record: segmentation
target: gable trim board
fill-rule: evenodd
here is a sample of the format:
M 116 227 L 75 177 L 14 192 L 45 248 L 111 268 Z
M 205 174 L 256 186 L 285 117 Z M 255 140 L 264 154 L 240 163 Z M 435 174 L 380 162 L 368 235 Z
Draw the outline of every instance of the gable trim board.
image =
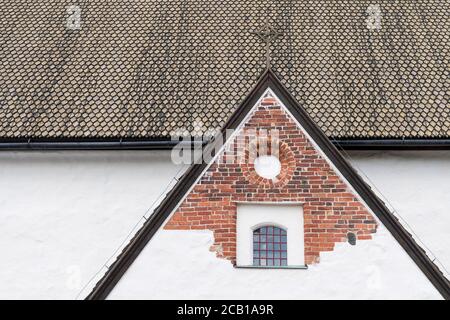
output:
M 450 283 L 443 274 L 390 211 L 345 159 L 321 130 L 282 84 L 273 72 L 269 69 L 262 76 L 257 84 L 222 129 L 221 134 L 224 142 L 225 134 L 227 129 L 237 129 L 255 105 L 263 96 L 266 91 L 270 89 L 312 140 L 331 162 L 339 174 L 341 174 L 361 199 L 393 236 L 430 281 L 445 299 L 450 299 Z M 91 300 L 106 299 L 115 286 L 147 244 L 181 202 L 210 164 L 211 163 L 193 164 L 168 195 L 120 254 L 86 299 Z M 221 139 L 217 139 L 205 147 L 205 151 L 215 157 L 214 151 L 219 150 L 218 145 Z

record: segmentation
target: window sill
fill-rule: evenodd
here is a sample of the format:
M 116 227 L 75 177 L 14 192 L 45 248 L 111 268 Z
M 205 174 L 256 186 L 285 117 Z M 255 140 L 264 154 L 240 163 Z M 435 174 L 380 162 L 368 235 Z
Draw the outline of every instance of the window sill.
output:
M 251 265 L 245 266 L 240 266 L 236 265 L 233 267 L 240 269 L 295 269 L 307 270 L 309 266 L 305 265 L 301 265 L 285 266 L 255 266 Z

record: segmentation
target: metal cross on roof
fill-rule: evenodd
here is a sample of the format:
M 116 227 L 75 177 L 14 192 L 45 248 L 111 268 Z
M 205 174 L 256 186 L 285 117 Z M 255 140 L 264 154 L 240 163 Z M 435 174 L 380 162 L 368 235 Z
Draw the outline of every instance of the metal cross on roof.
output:
M 282 32 L 278 32 L 272 27 L 268 21 L 267 20 L 264 27 L 262 30 L 258 31 L 250 32 L 253 34 L 257 35 L 260 39 L 264 41 L 266 46 L 266 67 L 268 70 L 271 66 L 271 43 L 274 41 L 283 34 Z

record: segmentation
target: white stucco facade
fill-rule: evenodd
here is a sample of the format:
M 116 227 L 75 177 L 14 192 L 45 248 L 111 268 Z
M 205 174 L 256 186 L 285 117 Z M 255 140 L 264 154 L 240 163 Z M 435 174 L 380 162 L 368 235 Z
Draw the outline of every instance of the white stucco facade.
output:
M 360 151 L 358 152 L 348 152 L 348 157 L 350 161 L 380 196 L 414 236 L 417 241 L 427 250 L 430 256 L 446 275 L 450 279 L 450 160 L 450 151 Z
M 182 168 L 171 163 L 169 151 L 139 151 L 135 152 L 111 151 L 61 152 L 0 152 L 0 249 L 3 255 L 0 264 L 0 298 L 74 299 L 84 285 L 91 281 L 80 297 L 84 297 L 106 269 L 95 275 L 126 238 L 147 210 L 172 181 L 174 176 L 183 172 Z M 395 208 L 415 233 L 449 270 L 450 267 L 450 246 L 448 234 L 450 221 L 450 151 L 350 152 L 351 161 L 364 172 Z M 201 255 L 207 265 L 199 268 L 229 268 L 229 262 L 215 258 L 207 249 L 211 240 L 210 234 L 194 233 L 175 237 L 168 234 L 168 249 L 176 247 L 182 242 L 191 249 L 193 255 Z M 296 270 L 302 272 L 318 273 L 314 270 L 322 266 L 334 274 L 332 268 L 345 269 L 345 265 L 335 266 L 333 255 L 342 253 L 341 257 L 363 254 L 365 243 L 360 246 L 339 248 L 322 259 L 322 263 L 307 270 Z M 378 257 L 390 258 L 392 253 L 384 240 L 387 235 L 379 233 L 373 242 Z M 163 261 L 154 255 L 140 256 L 134 268 L 141 270 L 149 263 L 149 271 Z M 137 287 L 127 296 L 117 291 L 113 292 L 112 298 L 131 297 L 143 292 L 141 287 Z M 335 288 L 327 292 L 336 298 L 342 298 L 337 283 Z M 289 281 L 291 274 L 283 273 L 279 285 Z M 435 294 L 424 286 L 425 298 L 433 298 Z M 178 275 L 173 285 L 188 285 Z M 250 274 L 256 270 L 244 270 L 249 279 L 256 279 Z M 201 288 L 198 298 L 206 295 L 206 287 Z M 169 291 L 163 289 L 159 297 L 168 297 Z M 382 297 L 374 290 L 368 297 Z M 156 298 L 146 291 L 144 298 Z M 347 277 L 349 284 L 361 286 Z M 229 281 L 228 272 L 223 281 Z M 212 282 L 217 281 L 210 272 Z M 373 261 L 368 258 L 369 268 Z M 255 297 L 250 291 L 248 298 Z
M 170 152 L 128 152 L 90 151 L 80 152 L 69 151 L 65 152 L 0 152 L 0 249 L 2 256 L 0 263 L 0 299 L 75 299 L 83 286 L 99 271 L 108 259 L 126 238 L 128 234 L 179 171 L 180 167 L 172 164 L 170 160 Z

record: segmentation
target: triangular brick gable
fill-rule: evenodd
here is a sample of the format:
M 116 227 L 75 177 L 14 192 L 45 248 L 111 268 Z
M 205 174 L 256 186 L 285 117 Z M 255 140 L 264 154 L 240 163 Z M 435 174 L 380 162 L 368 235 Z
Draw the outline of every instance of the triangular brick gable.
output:
M 233 261 L 235 257 L 235 203 L 239 198 L 255 200 L 260 199 L 279 201 L 283 199 L 295 200 L 304 202 L 305 220 L 305 254 L 307 263 L 317 262 L 321 252 L 333 249 L 335 243 L 346 240 L 347 232 L 355 232 L 358 239 L 367 241 L 376 230 L 375 215 L 379 223 L 383 224 L 444 298 L 450 299 L 450 283 L 422 249 L 345 159 L 278 79 L 269 68 L 263 75 L 257 84 L 224 126 L 220 136 L 225 138 L 227 129 L 238 129 L 243 122 L 247 126 L 272 128 L 272 122 L 285 122 L 282 127 L 285 134 L 279 138 L 284 141 L 286 152 L 279 154 L 281 158 L 285 157 L 290 161 L 294 161 L 299 168 L 289 166 L 277 183 L 286 185 L 274 187 L 254 175 L 251 162 L 242 167 L 222 166 L 220 161 L 211 164 L 204 162 L 192 165 L 134 237 L 121 253 L 86 299 L 105 299 L 158 230 L 163 227 L 167 229 L 210 229 L 214 231 L 216 244 L 213 248 L 220 255 Z M 269 88 L 281 102 L 271 99 L 265 100 L 252 115 L 254 107 Z M 216 139 L 205 147 L 207 153 L 213 153 L 220 139 Z M 244 121 L 251 116 L 250 122 Z M 219 185 L 216 181 L 225 181 Z M 304 130 L 299 130 L 298 123 Z M 206 199 L 205 194 L 211 195 Z
M 220 256 L 235 262 L 236 258 L 236 219 L 237 203 L 246 202 L 294 203 L 302 203 L 304 218 L 305 260 L 308 265 L 319 261 L 320 252 L 333 250 L 336 242 L 346 241 L 349 233 L 355 234 L 358 240 L 371 239 L 371 234 L 376 232 L 376 221 L 372 215 L 320 152 L 272 93 L 268 92 L 252 111 L 250 116 L 239 130 L 238 134 L 227 142 L 228 147 L 219 154 L 212 165 L 204 173 L 166 225 L 164 229 L 208 229 L 214 232 L 215 242 L 213 248 Z M 244 160 L 237 156 L 238 141 L 244 141 L 243 148 L 249 148 L 253 139 L 266 140 L 260 135 L 271 134 L 278 136 L 279 156 L 281 163 L 281 171 L 275 181 L 260 177 L 255 171 L 250 152 L 243 152 Z M 225 153 L 232 146 L 232 152 Z

